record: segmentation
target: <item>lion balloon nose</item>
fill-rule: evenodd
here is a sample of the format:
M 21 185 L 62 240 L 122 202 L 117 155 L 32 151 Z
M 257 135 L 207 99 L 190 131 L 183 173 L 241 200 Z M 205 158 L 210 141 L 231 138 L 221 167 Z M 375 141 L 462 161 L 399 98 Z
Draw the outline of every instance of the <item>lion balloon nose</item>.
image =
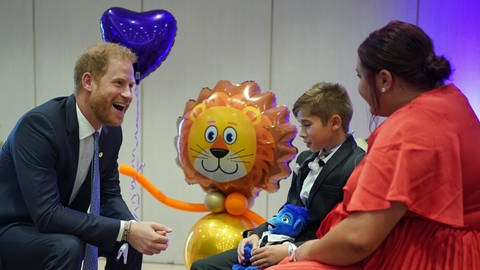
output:
M 225 157 L 229 152 L 229 150 L 218 148 L 211 148 L 210 151 L 215 157 L 219 159 Z

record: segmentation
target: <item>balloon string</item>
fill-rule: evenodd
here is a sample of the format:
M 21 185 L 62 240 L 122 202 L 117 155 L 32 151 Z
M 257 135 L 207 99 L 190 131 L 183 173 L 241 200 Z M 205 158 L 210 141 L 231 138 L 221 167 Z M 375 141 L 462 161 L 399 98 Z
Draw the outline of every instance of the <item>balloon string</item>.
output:
M 139 88 L 139 84 L 137 83 L 134 90 L 135 94 L 136 103 L 135 124 L 135 145 L 132 150 L 131 157 L 132 155 L 131 165 L 139 171 L 143 170 L 144 163 L 138 164 L 140 163 L 140 159 L 137 155 L 139 147 L 139 137 L 140 109 Z M 135 219 L 139 221 L 139 211 L 141 204 L 141 198 L 137 188 L 136 179 L 132 177 L 130 184 L 130 200 L 133 206 L 133 214 Z

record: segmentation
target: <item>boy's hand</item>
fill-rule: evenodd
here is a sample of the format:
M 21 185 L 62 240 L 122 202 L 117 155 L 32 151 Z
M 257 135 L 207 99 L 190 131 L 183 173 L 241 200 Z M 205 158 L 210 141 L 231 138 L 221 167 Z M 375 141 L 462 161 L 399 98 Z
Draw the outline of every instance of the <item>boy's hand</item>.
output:
M 243 263 L 244 259 L 244 247 L 249 243 L 253 244 L 252 245 L 252 252 L 259 247 L 259 236 L 255 234 L 253 234 L 248 237 L 241 240 L 237 248 L 238 261 L 240 264 Z

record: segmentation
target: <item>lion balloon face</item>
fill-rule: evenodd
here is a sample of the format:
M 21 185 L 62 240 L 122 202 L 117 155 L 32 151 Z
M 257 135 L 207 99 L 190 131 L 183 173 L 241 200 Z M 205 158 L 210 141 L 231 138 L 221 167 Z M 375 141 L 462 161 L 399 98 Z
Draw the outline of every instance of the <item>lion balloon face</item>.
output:
M 186 103 L 183 116 L 178 119 L 178 135 L 175 140 L 178 155 L 177 162 L 184 172 L 187 183 L 192 184 L 198 184 L 207 192 L 215 190 L 227 195 L 237 191 L 248 198 L 255 198 L 260 190 L 271 192 L 278 190 L 280 180 L 288 177 L 291 171 L 288 165 L 298 151 L 291 143 L 296 133 L 296 127 L 288 122 L 289 110 L 284 106 L 276 106 L 274 93 L 270 92 L 262 93 L 258 85 L 251 81 L 238 85 L 234 85 L 228 81 L 219 81 L 213 90 L 208 88 L 203 88 L 200 92 L 197 100 L 190 100 Z
M 256 138 L 254 126 L 260 118 L 258 109 L 250 106 L 241 110 L 230 107 L 223 106 L 213 107 L 207 109 L 204 104 L 199 104 L 192 110 L 191 117 L 193 121 L 188 139 L 188 152 L 189 160 L 196 171 L 208 178 L 214 179 L 220 183 L 226 183 L 241 178 L 248 174 L 252 167 L 256 158 Z M 198 135 L 203 133 L 203 137 Z

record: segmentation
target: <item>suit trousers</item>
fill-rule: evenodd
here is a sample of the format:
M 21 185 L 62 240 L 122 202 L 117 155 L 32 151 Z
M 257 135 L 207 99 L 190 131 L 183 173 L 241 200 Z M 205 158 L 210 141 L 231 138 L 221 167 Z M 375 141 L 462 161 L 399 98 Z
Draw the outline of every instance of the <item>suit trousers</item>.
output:
M 232 270 L 232 265 L 238 263 L 237 250 L 235 247 L 235 249 L 231 249 L 209 257 L 193 262 L 190 269 L 193 270 Z
M 79 270 L 84 256 L 85 243 L 75 236 L 71 235 L 51 233 L 40 233 L 36 227 L 29 225 L 14 225 L 5 231 L 0 237 L 1 246 L 0 247 L 0 254 L 2 258 L 2 265 L 4 270 L 16 270 L 47 269 L 56 270 L 60 269 L 65 270 Z M 123 265 L 123 259 L 116 261 L 116 254 L 120 244 L 119 242 L 113 251 L 106 252 L 103 250 L 99 250 L 100 256 L 105 256 L 107 260 L 107 264 L 105 269 L 118 270 L 134 270 L 141 269 L 142 259 L 142 254 L 133 249 L 133 247 L 129 246 L 128 259 L 128 265 Z

